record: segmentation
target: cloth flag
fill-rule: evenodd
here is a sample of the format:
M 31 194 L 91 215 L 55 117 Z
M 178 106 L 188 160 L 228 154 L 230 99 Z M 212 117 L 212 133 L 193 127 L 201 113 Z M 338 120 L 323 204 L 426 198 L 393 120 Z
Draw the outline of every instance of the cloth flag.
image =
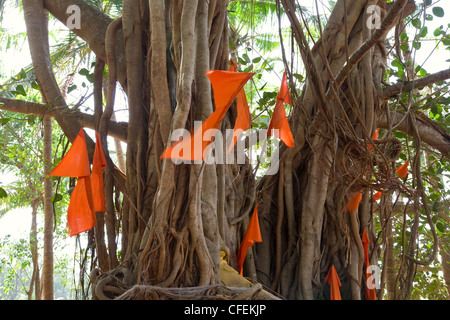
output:
M 56 176 L 73 177 L 86 176 L 90 176 L 90 167 L 84 132 L 82 128 L 74 140 L 71 147 L 58 165 L 54 169 L 49 175 Z
M 205 161 L 206 155 L 205 149 L 212 143 L 212 138 L 218 129 L 220 124 L 233 101 L 246 83 L 253 75 L 253 73 L 242 73 L 230 71 L 211 70 L 206 73 L 212 84 L 216 110 L 205 120 L 201 126 L 193 130 L 188 137 L 184 137 L 179 141 L 175 142 L 164 151 L 161 156 L 162 159 L 197 160 Z
M 250 128 L 251 124 L 251 119 L 250 112 L 247 100 L 244 89 L 241 89 L 237 96 L 237 117 L 235 121 L 235 125 L 233 131 L 233 139 L 228 148 L 228 152 L 230 152 L 236 143 L 239 137 L 242 133 Z M 231 59 L 231 65 L 228 71 L 237 72 L 236 63 Z
M 253 246 L 254 242 L 262 242 L 262 240 L 257 212 L 258 204 L 256 204 L 253 214 L 251 218 L 245 234 L 240 246 L 237 256 L 240 270 L 241 276 L 243 272 L 243 265 L 248 249 Z
M 376 192 L 373 196 L 373 201 L 376 201 L 380 199 L 382 194 L 379 190 L 378 192 Z
M 368 247 L 370 242 L 369 237 L 368 238 L 366 227 L 363 232 L 362 241 L 364 249 L 364 260 L 366 268 L 366 279 L 365 294 L 366 300 L 376 300 L 376 297 L 375 288 L 369 288 L 367 285 L 367 280 L 372 275 L 368 272 L 367 268 L 369 268 L 370 264 L 368 252 Z
M 372 140 L 376 140 L 377 139 L 379 134 L 380 128 L 377 128 L 377 129 L 373 135 L 371 137 Z M 372 153 L 374 149 L 372 145 L 372 144 L 369 144 L 369 149 Z
M 359 203 L 361 202 L 362 198 L 362 193 L 360 190 L 359 192 L 355 192 L 350 198 L 347 203 L 345 210 L 348 212 L 352 212 L 358 210 Z
M 406 178 L 408 171 L 409 160 L 407 160 L 404 164 L 397 168 L 396 171 L 397 172 L 399 177 L 402 178 Z
M 93 160 L 93 164 L 92 168 L 91 179 L 93 194 L 94 212 L 106 212 L 105 203 L 104 181 L 103 179 L 103 170 L 106 166 L 106 160 L 103 151 L 99 135 L 96 131 L 96 142 Z
M 328 274 L 325 279 L 328 283 L 330 286 L 330 300 L 341 300 L 341 296 L 339 287 L 341 286 L 341 281 L 340 283 L 339 277 L 335 268 L 333 264 Z
M 82 127 L 74 140 L 71 147 L 61 161 L 49 175 L 55 176 L 78 177 L 77 182 L 75 187 L 70 196 L 70 200 L 67 215 L 67 225 L 69 230 L 70 236 L 76 235 L 89 230 L 97 224 L 94 208 L 94 199 L 91 181 L 91 176 L 90 167 L 85 137 Z
M 275 136 L 283 141 L 288 147 L 293 148 L 294 146 L 294 139 L 286 116 L 286 112 L 284 108 L 284 102 L 292 106 L 293 105 L 288 89 L 286 71 L 283 74 L 281 85 L 276 98 L 276 103 L 272 117 L 269 124 L 267 136 L 271 136 L 275 134 L 271 130 L 278 130 L 278 136 Z
M 76 185 L 71 195 L 67 213 L 67 225 L 69 230 L 70 236 L 73 236 L 89 230 L 97 224 L 96 216 L 95 216 L 94 210 L 91 181 L 89 176 L 85 177 L 78 177 Z

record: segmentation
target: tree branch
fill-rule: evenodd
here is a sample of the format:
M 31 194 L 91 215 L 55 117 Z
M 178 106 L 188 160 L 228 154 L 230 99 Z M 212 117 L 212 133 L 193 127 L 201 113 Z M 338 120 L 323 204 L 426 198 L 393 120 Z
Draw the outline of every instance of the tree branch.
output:
M 416 124 L 420 139 L 431 147 L 439 151 L 444 156 L 450 160 L 450 135 L 442 128 L 422 113 L 416 111 L 412 115 L 417 118 Z M 412 124 L 408 122 L 408 117 L 406 117 L 402 114 L 398 112 L 391 112 L 390 115 L 391 124 L 398 130 L 410 135 L 414 134 Z M 383 128 L 387 128 L 388 124 L 386 115 L 382 115 L 379 120 L 378 125 Z
M 44 104 L 0 97 L 0 109 L 7 111 L 24 114 L 31 114 L 40 116 L 47 115 L 54 117 L 59 114 L 70 122 L 76 120 L 84 127 L 95 130 L 95 119 L 93 115 L 77 112 L 76 113 L 64 108 L 56 107 Z M 108 135 L 126 143 L 127 141 L 127 125 L 120 124 L 113 121 L 109 123 Z
M 386 100 L 399 94 L 403 92 L 409 92 L 417 88 L 421 88 L 431 84 L 433 84 L 450 78 L 450 69 L 442 71 L 425 76 L 417 79 L 413 81 L 404 81 L 391 85 L 385 87 L 382 91 L 381 97 Z
M 106 31 L 109 25 L 114 20 L 109 17 L 86 2 L 82 0 L 44 0 L 44 6 L 53 16 L 66 26 L 69 18 L 72 14 L 71 12 L 67 13 L 67 8 L 72 5 L 75 5 L 79 7 L 81 12 L 81 27 L 78 29 L 74 27 L 71 31 L 87 42 L 92 51 L 101 59 L 106 63 L 108 63 L 106 54 L 105 43 Z M 117 79 L 126 93 L 126 79 L 124 46 L 122 33 L 118 32 L 116 43 L 117 66 L 118 70 Z

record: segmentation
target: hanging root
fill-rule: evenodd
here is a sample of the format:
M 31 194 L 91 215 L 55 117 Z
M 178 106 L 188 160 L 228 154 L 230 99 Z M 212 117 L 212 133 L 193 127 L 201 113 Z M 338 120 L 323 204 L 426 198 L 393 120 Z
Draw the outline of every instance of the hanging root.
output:
M 280 298 L 274 296 L 263 290 L 262 285 L 257 284 L 250 288 L 228 287 L 221 285 L 213 285 L 194 287 L 174 288 L 170 288 L 142 285 L 136 285 L 115 299 L 118 300 L 279 300 Z

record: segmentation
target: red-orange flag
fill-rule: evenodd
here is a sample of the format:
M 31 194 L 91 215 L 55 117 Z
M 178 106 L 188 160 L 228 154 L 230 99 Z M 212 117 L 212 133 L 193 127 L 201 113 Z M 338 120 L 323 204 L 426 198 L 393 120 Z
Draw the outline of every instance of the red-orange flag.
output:
M 216 110 L 203 122 L 202 126 L 194 130 L 188 137 L 184 137 L 179 141 L 175 142 L 162 153 L 161 158 L 166 159 L 195 160 L 200 160 L 204 161 L 206 157 L 206 149 L 212 142 L 213 137 L 227 111 L 239 92 L 245 84 L 253 75 L 253 73 L 242 73 L 230 71 L 211 70 L 206 73 L 211 82 L 213 88 L 214 98 Z
M 75 177 L 86 176 L 90 176 L 90 167 L 84 132 L 81 128 L 77 136 L 74 140 L 71 147 L 61 161 L 50 174 L 54 176 Z
M 408 171 L 409 160 L 407 160 L 404 164 L 397 168 L 396 171 L 397 172 L 399 177 L 402 178 L 406 178 Z
M 362 199 L 362 192 L 360 191 L 352 194 L 352 195 L 348 201 L 345 210 L 348 212 L 352 212 L 358 210 L 358 208 L 359 204 Z
M 93 160 L 93 164 L 92 168 L 91 179 L 92 190 L 94 207 L 94 212 L 106 212 L 105 203 L 104 183 L 103 176 L 103 168 L 106 167 L 106 160 L 103 151 L 99 135 L 96 131 L 96 142 Z
M 335 268 L 333 264 L 328 274 L 325 279 L 329 284 L 330 286 L 330 300 L 341 300 L 341 296 L 339 287 L 341 286 L 341 281 L 340 283 L 339 277 Z
M 376 192 L 373 196 L 373 201 L 376 201 L 380 199 L 382 194 L 379 190 L 378 192 Z
M 233 131 L 233 139 L 228 148 L 228 152 L 230 152 L 236 143 L 239 137 L 242 133 L 250 128 L 251 123 L 251 119 L 250 112 L 247 100 L 244 89 L 241 89 L 237 96 L 237 117 L 235 121 L 235 125 Z M 238 72 L 234 61 L 231 59 L 231 65 L 228 71 Z
M 79 177 L 76 185 L 70 197 L 70 201 L 67 214 L 67 225 L 69 230 L 70 236 L 76 235 L 89 230 L 97 224 L 96 218 L 94 210 L 90 178 L 88 175 L 87 177 Z
M 370 264 L 368 253 L 368 247 L 370 242 L 369 237 L 368 238 L 366 227 L 363 232 L 362 241 L 364 249 L 364 260 L 366 267 L 366 281 L 365 292 L 366 300 L 376 300 L 376 297 L 375 288 L 368 288 L 367 283 L 367 279 L 372 275 L 367 272 L 367 268 L 371 265 Z
M 379 134 L 380 128 L 377 128 L 377 129 L 373 135 L 371 137 L 372 140 L 376 140 L 377 139 Z M 369 145 L 369 150 L 372 152 L 374 150 L 372 145 L 370 143 Z
M 241 276 L 243 272 L 243 265 L 248 249 L 256 242 L 262 242 L 262 239 L 260 230 L 257 209 L 259 204 L 256 204 L 253 214 L 251 218 L 245 234 L 240 246 L 237 256 L 240 270 Z
M 277 138 L 281 140 L 289 147 L 294 148 L 294 139 L 287 119 L 286 114 L 283 103 L 286 103 L 292 106 L 293 105 L 288 89 L 286 72 L 284 72 L 280 88 L 277 95 L 275 108 L 270 121 L 268 128 L 267 136 L 273 136 L 275 133 L 272 132 L 272 130 L 278 130 L 278 134 Z
M 379 134 L 380 128 L 377 128 L 377 129 L 373 135 L 371 137 L 372 140 L 376 140 L 377 139 Z

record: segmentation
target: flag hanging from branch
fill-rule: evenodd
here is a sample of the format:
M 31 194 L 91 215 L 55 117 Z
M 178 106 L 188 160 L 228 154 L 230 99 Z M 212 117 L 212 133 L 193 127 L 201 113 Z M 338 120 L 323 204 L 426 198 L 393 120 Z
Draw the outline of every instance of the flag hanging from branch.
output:
M 376 300 L 376 294 L 375 289 L 374 287 L 370 288 L 368 286 L 367 280 L 369 279 L 372 274 L 369 273 L 370 262 L 368 252 L 368 247 L 370 242 L 369 237 L 368 238 L 366 227 L 363 232 L 362 241 L 364 249 L 364 260 L 366 268 L 366 279 L 365 294 L 366 300 Z
M 236 143 L 239 137 L 242 133 L 250 128 L 251 124 L 251 119 L 250 112 L 247 100 L 243 87 L 239 92 L 237 96 L 237 116 L 235 121 L 235 125 L 233 131 L 233 139 L 228 148 L 228 152 L 230 152 Z M 231 65 L 228 71 L 237 72 L 236 63 L 231 59 Z
M 89 161 L 85 137 L 82 127 L 74 140 L 71 147 L 61 161 L 50 174 L 54 176 L 77 177 L 76 185 L 70 196 L 70 200 L 67 215 L 67 225 L 71 236 L 84 232 L 89 230 L 97 224 L 94 208 L 94 200 L 91 182 L 91 174 Z
M 373 201 L 376 201 L 380 199 L 382 195 L 382 192 L 379 191 L 377 192 L 373 195 Z
M 267 136 L 275 136 L 284 142 L 288 147 L 293 148 L 294 146 L 294 139 L 286 116 L 286 112 L 284 107 L 284 103 L 288 104 L 292 106 L 293 104 L 289 92 L 288 88 L 286 72 L 284 72 L 283 75 L 281 85 L 276 98 L 276 104 L 268 128 Z M 278 135 L 276 134 L 276 130 L 278 130 Z
M 242 73 L 230 71 L 211 70 L 206 73 L 212 84 L 215 105 L 215 111 L 204 121 L 202 125 L 195 129 L 191 133 L 188 137 L 183 137 L 181 140 L 174 143 L 163 152 L 161 156 L 162 159 L 197 160 L 205 161 L 207 152 L 204 152 L 212 142 L 212 138 L 218 130 L 219 126 L 230 106 L 242 88 L 253 75 L 253 73 Z
M 79 133 L 74 140 L 71 147 L 61 161 L 49 175 L 55 176 L 74 177 L 86 176 L 90 176 L 90 167 L 87 148 L 83 129 L 80 129 Z
M 405 163 L 396 169 L 396 172 L 400 178 L 406 178 L 408 171 L 409 160 L 408 159 Z
M 253 246 L 254 242 L 262 242 L 262 240 L 259 223 L 257 209 L 259 204 L 256 204 L 254 211 L 241 244 L 237 255 L 240 272 L 241 276 L 243 272 L 243 265 L 248 249 Z
M 371 137 L 372 140 L 374 140 L 378 139 L 378 137 L 380 129 L 378 127 L 377 129 L 373 135 Z M 369 149 L 372 153 L 374 149 L 372 145 L 372 144 L 369 144 Z
M 333 264 L 328 274 L 325 279 L 328 283 L 330 286 L 330 300 L 341 300 L 341 296 L 339 286 L 340 288 L 341 284 L 339 277 L 335 268 Z
M 71 195 L 67 213 L 67 225 L 69 230 L 70 236 L 73 236 L 89 230 L 97 224 L 94 208 L 90 176 L 85 177 L 78 177 L 76 185 Z
M 103 177 L 103 170 L 106 166 L 106 160 L 103 151 L 99 135 L 96 131 L 96 141 L 93 162 L 91 177 L 91 181 L 93 197 L 94 208 L 94 212 L 106 212 L 105 203 L 104 180 Z
M 348 212 L 352 212 L 358 210 L 359 203 L 361 202 L 362 198 L 362 192 L 360 191 L 353 193 L 349 200 L 348 201 L 346 206 L 345 209 Z

